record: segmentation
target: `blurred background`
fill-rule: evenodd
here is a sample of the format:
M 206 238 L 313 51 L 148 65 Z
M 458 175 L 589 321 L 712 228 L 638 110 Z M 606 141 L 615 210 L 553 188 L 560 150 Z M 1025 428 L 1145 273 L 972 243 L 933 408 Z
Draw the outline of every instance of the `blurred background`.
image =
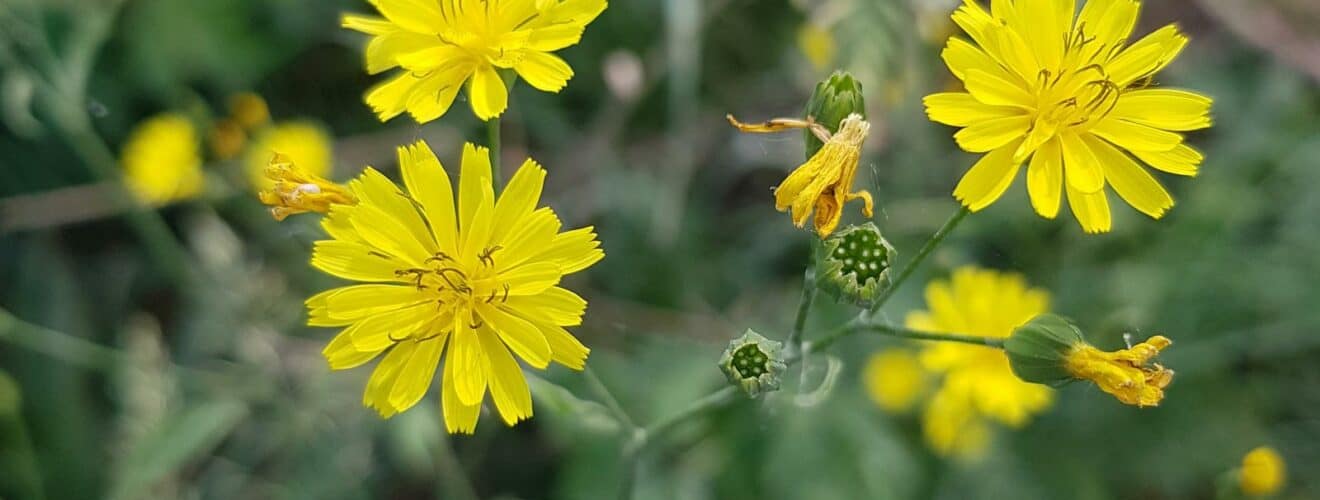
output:
M 619 423 L 593 398 L 582 375 L 559 367 L 535 374 L 536 418 L 509 429 L 487 414 L 473 436 L 445 436 L 436 395 L 387 422 L 359 403 L 369 368 L 330 373 L 319 353 L 334 331 L 305 327 L 304 298 L 337 283 L 307 265 L 312 242 L 323 237 L 315 215 L 273 221 L 253 195 L 252 175 L 274 148 L 297 150 L 343 181 L 370 164 L 397 178 L 394 147 L 425 137 L 446 165 L 456 166 L 461 142 L 484 140 L 483 128 L 461 101 L 442 119 L 421 127 L 405 117 L 381 125 L 360 98 L 376 79 L 363 72 L 363 36 L 338 28 L 341 12 L 374 12 L 358 0 L 0 0 L 0 499 L 612 498 L 621 475 Z M 1138 33 L 1177 21 L 1193 41 L 1157 81 L 1214 96 L 1216 127 L 1190 136 L 1207 158 L 1197 179 L 1160 176 L 1179 204 L 1159 222 L 1116 203 L 1113 233 L 1087 237 L 1067 214 L 1052 222 L 1033 215 L 1020 179 L 1003 201 L 969 218 L 885 309 L 894 321 L 923 306 L 922 285 L 964 264 L 1016 271 L 1053 294 L 1053 310 L 1076 319 L 1102 348 L 1120 347 L 1123 333 L 1168 335 L 1177 342 L 1161 359 L 1179 374 L 1160 408 L 1135 409 L 1080 383 L 1058 391 L 1055 404 L 1022 430 L 997 429 L 981 460 L 939 458 L 923 442 L 918 411 L 887 413 L 866 396 L 861 369 L 871 353 L 900 344 L 873 337 L 848 338 L 820 361 L 766 400 L 742 401 L 683 424 L 641 460 L 637 498 L 841 498 L 1214 499 L 1217 483 L 1255 445 L 1274 445 L 1293 472 L 1280 498 L 1320 498 L 1320 365 L 1320 5 L 1314 0 L 1147 0 Z M 505 167 L 532 155 L 549 169 L 545 199 L 569 226 L 595 225 L 608 258 L 569 282 L 591 304 L 578 336 L 593 349 L 590 363 L 636 421 L 651 422 L 726 384 L 715 363 L 728 340 L 748 328 L 783 339 L 796 307 L 811 237 L 773 209 L 770 191 L 802 158 L 801 135 L 738 135 L 723 121 L 726 112 L 751 120 L 799 114 L 815 82 L 841 67 L 863 82 L 873 127 L 858 183 L 877 197 L 876 221 L 905 260 L 957 207 L 949 192 L 975 157 L 957 150 L 950 129 L 927 121 L 919 100 L 956 83 L 939 59 L 956 0 L 616 0 L 588 29 L 581 44 L 560 52 L 577 73 L 560 95 L 516 86 L 503 122 Z M 153 190 L 155 210 L 131 209 L 117 180 L 135 164 L 162 165 L 192 163 L 186 192 Z M 854 309 L 822 299 L 809 322 L 808 340 L 852 316 Z M 143 152 L 132 144 L 172 139 L 178 150 Z

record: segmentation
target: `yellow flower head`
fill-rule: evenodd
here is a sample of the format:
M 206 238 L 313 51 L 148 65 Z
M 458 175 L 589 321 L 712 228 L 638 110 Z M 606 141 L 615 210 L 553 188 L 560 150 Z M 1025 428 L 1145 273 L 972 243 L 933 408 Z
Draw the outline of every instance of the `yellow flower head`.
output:
M 330 136 L 319 126 L 308 122 L 293 121 L 276 124 L 258 133 L 246 155 L 245 167 L 252 186 L 261 189 L 272 189 L 275 180 L 269 177 L 267 169 L 273 155 L 277 154 L 285 156 L 300 169 L 310 175 L 317 177 L 325 177 L 331 175 L 333 152 Z
M 1011 427 L 1024 427 L 1031 416 L 1042 411 L 1052 403 L 1053 393 L 1047 387 L 1022 381 L 1013 373 L 1003 350 L 990 347 L 948 342 L 935 342 L 924 347 L 920 359 L 926 370 L 943 375 L 943 381 L 933 397 L 925 415 L 927 438 L 936 450 L 961 455 L 975 455 L 975 449 L 960 449 L 989 442 L 983 437 L 960 438 L 955 431 L 962 429 L 981 434 L 981 420 L 993 420 Z M 905 320 L 909 328 L 933 332 L 955 332 L 995 338 L 1007 338 L 1017 326 L 1048 310 L 1049 294 L 1042 290 L 1028 287 L 1023 276 L 968 266 L 956 269 L 950 280 L 934 280 L 927 287 L 925 293 L 928 310 L 911 312 Z
M 887 349 L 871 355 L 864 368 L 863 381 L 868 395 L 880 408 L 893 413 L 905 412 L 911 408 L 926 389 L 928 384 L 928 376 L 914 353 L 906 349 Z
M 373 36 L 366 49 L 366 70 L 373 75 L 401 66 L 403 72 L 367 91 L 366 101 L 383 122 L 406 111 L 420 124 L 440 117 L 448 110 L 460 88 L 466 84 L 472 110 L 482 121 L 497 117 L 506 109 L 508 91 L 496 69 L 512 69 L 532 87 L 549 92 L 559 92 L 573 75 L 573 70 L 553 52 L 578 43 L 586 26 L 606 8 L 606 0 L 371 0 L 384 18 L 353 15 L 344 15 L 342 26 Z
M 1087 233 L 1108 232 L 1112 225 L 1105 188 L 1107 184 L 1133 208 L 1158 220 L 1174 203 L 1168 192 L 1132 156 L 1153 168 L 1177 175 L 1195 176 L 1203 155 L 1185 144 L 1181 132 L 1210 127 L 1211 99 L 1193 92 L 1166 88 L 1144 88 L 1151 78 L 1173 60 L 1187 43 L 1187 38 L 1172 24 L 1127 45 L 1141 3 L 1136 0 L 1089 0 L 1076 16 L 1074 0 L 992 0 L 988 12 L 973 0 L 966 0 L 951 17 L 972 40 L 951 36 L 942 56 L 953 74 L 963 82 L 968 92 L 936 93 L 924 99 L 931 120 L 964 129 L 954 135 L 960 147 L 969 152 L 986 154 L 964 175 L 953 195 L 972 211 L 979 211 L 997 200 L 1011 184 L 1022 164 L 1028 161 L 1027 186 L 1033 207 L 1044 218 L 1056 217 L 1064 190 L 1075 216 Z
M 1282 490 L 1286 482 L 1286 464 L 1280 454 L 1272 448 L 1267 446 L 1261 446 L 1250 451 L 1243 457 L 1239 477 L 1240 488 L 1245 495 L 1252 496 L 1268 496 L 1276 494 Z
M 589 351 L 563 327 L 579 325 L 587 302 L 558 284 L 562 276 L 586 269 L 604 256 L 591 226 L 560 233 L 561 223 L 551 208 L 537 208 L 546 171 L 529 158 L 496 197 L 493 191 L 489 151 L 467 144 L 464 149 L 457 198 L 444 168 L 424 141 L 398 150 L 405 191 L 370 167 L 350 185 L 359 203 L 334 206 L 322 224 L 333 239 L 316 242 L 312 265 L 333 276 L 365 283 L 328 290 L 308 299 L 309 326 L 347 327 L 322 351 L 333 370 L 356 367 L 384 354 L 367 383 L 363 402 L 387 418 L 416 404 L 426 393 L 439 366 L 442 351 L 447 351 L 440 397 L 447 430 L 472 433 L 487 390 L 504 422 L 510 426 L 533 415 L 530 393 L 517 358 L 539 370 L 553 361 L 580 371 Z
M 1114 396 L 1125 404 L 1141 407 L 1158 405 L 1164 395 L 1163 389 L 1172 381 L 1174 372 L 1156 363 L 1150 363 L 1161 351 L 1172 343 L 1167 337 L 1155 336 L 1130 348 L 1108 353 L 1085 343 L 1079 343 L 1064 357 L 1064 369 L 1076 378 L 1093 381 L 1104 391 Z
M 841 121 L 837 133 L 831 135 L 825 127 L 813 121 L 781 118 L 754 124 L 742 123 L 731 115 L 725 116 L 731 125 L 743 132 L 770 133 L 799 128 L 808 129 L 823 141 L 824 145 L 803 164 L 796 168 L 774 191 L 776 207 L 781 212 L 791 210 L 791 217 L 796 227 L 803 228 L 814 208 L 815 214 L 813 223 L 818 236 L 823 239 L 833 233 L 841 219 L 843 206 L 846 202 L 859 199 L 863 201 L 863 215 L 869 218 L 873 215 L 873 201 L 868 191 L 851 192 L 860 159 L 862 146 L 871 125 L 855 112 Z
M 309 172 L 299 166 L 287 155 L 276 153 L 270 160 L 265 170 L 265 175 L 272 185 L 258 193 L 259 199 L 265 204 L 271 207 L 271 214 L 277 220 L 283 220 L 290 215 L 310 212 L 327 213 L 333 205 L 350 205 L 356 203 L 356 199 L 346 187 L 332 182 Z
M 204 179 L 197 132 L 189 119 L 181 114 L 168 113 L 155 116 L 139 124 L 131 133 L 121 153 L 121 162 L 126 182 L 133 193 L 142 201 L 159 204 L 194 196 L 201 191 Z

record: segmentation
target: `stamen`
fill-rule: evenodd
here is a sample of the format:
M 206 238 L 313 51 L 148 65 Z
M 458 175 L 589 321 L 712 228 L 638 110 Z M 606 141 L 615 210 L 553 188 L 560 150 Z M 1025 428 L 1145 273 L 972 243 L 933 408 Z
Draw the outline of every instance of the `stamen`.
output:
M 423 290 L 427 288 L 426 286 L 422 284 L 423 277 L 431 272 L 430 270 L 415 268 L 410 268 L 408 269 L 396 270 L 395 273 L 396 277 L 403 277 L 409 275 L 415 275 L 415 285 L 418 290 Z
M 495 264 L 492 254 L 496 251 L 502 249 L 502 246 L 496 244 L 496 246 L 485 248 L 478 256 L 479 260 L 483 263 L 493 267 Z
M 443 252 L 436 252 L 434 255 L 428 258 L 424 262 L 424 264 L 428 264 L 433 261 L 438 262 L 442 262 L 448 260 L 452 261 L 454 259 Z
M 451 267 L 446 267 L 435 270 L 438 276 L 448 283 L 451 288 L 457 292 L 470 294 L 473 290 L 468 286 L 466 285 L 467 277 L 461 270 Z M 462 284 L 456 286 L 450 279 L 446 273 L 451 272 L 458 274 L 462 281 Z

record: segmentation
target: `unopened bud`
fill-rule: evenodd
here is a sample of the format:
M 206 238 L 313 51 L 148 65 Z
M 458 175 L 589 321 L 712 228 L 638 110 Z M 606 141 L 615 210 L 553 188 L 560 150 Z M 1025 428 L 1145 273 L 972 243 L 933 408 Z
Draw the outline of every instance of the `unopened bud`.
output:
M 837 70 L 828 78 L 818 83 L 806 106 L 804 113 L 808 121 L 821 124 L 832 134 L 837 132 L 842 121 L 851 114 L 858 114 L 864 119 L 866 115 L 864 98 L 861 84 L 849 73 Z M 817 135 L 808 130 L 804 134 L 807 158 L 811 158 L 824 144 Z

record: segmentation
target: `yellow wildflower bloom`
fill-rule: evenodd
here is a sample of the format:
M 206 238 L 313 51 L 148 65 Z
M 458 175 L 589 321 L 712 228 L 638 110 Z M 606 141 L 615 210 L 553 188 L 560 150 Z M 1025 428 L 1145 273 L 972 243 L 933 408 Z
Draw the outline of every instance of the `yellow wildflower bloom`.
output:
M 1276 494 L 1282 490 L 1286 482 L 1286 464 L 1280 454 L 1272 448 L 1267 446 L 1261 446 L 1250 451 L 1243 457 L 1239 475 L 1239 484 L 1242 492 L 1249 496 L 1268 496 Z
M 121 164 L 128 188 L 142 201 L 155 204 L 161 204 L 198 195 L 202 188 L 204 179 L 197 132 L 189 119 L 181 114 L 168 113 L 155 116 L 139 124 L 130 134 L 121 153 Z
M 414 0 L 372 0 L 373 4 L 384 17 L 344 15 L 342 26 L 373 36 L 366 49 L 367 73 L 376 74 L 398 67 L 404 69 L 392 78 L 368 91 L 365 99 L 383 122 L 406 111 L 420 124 L 440 117 L 448 110 L 460 88 L 466 85 L 472 110 L 482 121 L 497 117 L 506 109 L 508 91 L 497 69 L 511 69 L 532 87 L 546 92 L 559 92 L 574 74 L 568 64 L 551 53 L 578 43 L 586 26 L 606 8 L 606 0 L 442 0 L 425 2 Z
M 1126 404 L 1142 407 L 1158 405 L 1164 395 L 1163 389 L 1172 381 L 1174 372 L 1156 363 L 1150 363 L 1161 351 L 1172 343 L 1167 337 L 1155 336 L 1130 348 L 1108 353 L 1085 343 L 1079 343 L 1064 357 L 1064 369 L 1077 378 L 1092 381 L 1103 390 Z
M 274 181 L 268 177 L 266 171 L 273 155 L 278 154 L 285 156 L 302 170 L 313 176 L 325 177 L 331 174 L 333 153 L 331 139 L 324 129 L 317 125 L 307 122 L 295 121 L 276 124 L 258 133 L 246 155 L 245 167 L 252 186 L 261 189 L 271 189 Z
M 271 214 L 277 220 L 283 220 L 290 215 L 310 212 L 327 213 L 333 205 L 350 205 L 356 203 L 356 198 L 346 187 L 329 181 L 298 166 L 288 155 L 274 154 L 265 170 L 265 177 L 274 184 L 270 187 L 259 192 L 259 199 L 265 204 L 271 207 Z
M 1076 16 L 1074 0 L 992 0 L 989 12 L 973 0 L 966 0 L 951 17 L 972 40 L 951 36 L 942 56 L 955 77 L 963 81 L 967 91 L 938 93 L 924 98 L 928 115 L 933 121 L 962 128 L 954 137 L 962 150 L 985 154 L 961 179 L 953 195 L 974 212 L 994 203 L 1012 183 L 1021 165 L 1029 160 L 1026 185 L 1035 211 L 1044 218 L 1056 217 L 1064 190 L 1076 219 L 1087 233 L 1109 232 L 1112 218 L 1104 187 L 1109 184 L 1120 197 L 1137 210 L 1158 220 L 1174 203 L 1170 195 L 1133 156 L 1153 168 L 1176 175 L 1195 176 L 1203 155 L 1185 144 L 1180 132 L 1211 127 L 1211 99 L 1193 92 L 1168 88 L 1145 88 L 1150 79 L 1173 60 L 1187 43 L 1187 38 L 1172 24 L 1127 45 L 1141 3 L 1136 0 L 1089 0 Z
M 936 342 L 925 345 L 920 358 L 925 369 L 944 376 L 925 415 L 927 439 L 937 451 L 950 451 L 956 448 L 987 440 L 979 437 L 959 438 L 954 431 L 962 428 L 979 434 L 980 420 L 991 420 L 1016 428 L 1025 426 L 1031 416 L 1042 411 L 1053 402 L 1053 392 L 1047 387 L 1022 381 L 1012 371 L 1003 350 L 990 347 L 949 342 Z M 950 280 L 934 280 L 927 287 L 925 293 L 928 310 L 914 311 L 906 317 L 906 326 L 913 329 L 934 332 L 950 332 L 1005 339 L 1019 326 L 1048 309 L 1049 295 L 1043 290 L 1027 287 L 1023 276 L 968 266 L 956 269 Z
M 866 190 L 851 192 L 860 159 L 862 146 L 871 126 L 860 114 L 852 113 L 840 122 L 837 133 L 831 135 L 825 127 L 813 121 L 781 118 L 755 124 L 742 123 L 731 115 L 725 116 L 731 125 L 743 132 L 770 133 L 799 128 L 808 129 L 824 142 L 823 146 L 803 164 L 796 168 L 774 191 L 776 209 L 781 212 L 790 211 L 793 222 L 799 228 L 804 227 L 808 217 L 815 211 L 813 224 L 820 239 L 826 238 L 838 227 L 842 214 L 842 207 L 847 201 L 860 200 L 864 203 L 862 213 L 869 219 L 873 214 L 873 200 Z
M 209 134 L 209 140 L 214 158 L 221 160 L 227 160 L 238 156 L 242 151 L 247 139 L 246 131 L 233 119 L 223 119 L 215 123 Z
M 976 389 L 965 377 L 948 381 L 935 394 L 928 403 L 922 416 L 922 429 L 927 443 L 936 454 L 967 460 L 975 460 L 983 457 L 990 444 L 991 431 L 988 423 L 975 406 L 975 395 L 970 392 Z
M 531 394 L 515 354 L 531 367 L 543 369 L 552 361 L 580 371 L 590 351 L 563 327 L 579 325 L 587 302 L 569 290 L 557 286 L 562 276 L 586 269 L 604 256 L 591 226 L 560 233 L 561 223 L 551 208 L 537 208 L 546 171 L 529 158 L 496 197 L 493 191 L 489 151 L 469 144 L 465 145 L 457 196 L 443 167 L 424 141 L 398 149 L 405 191 L 371 167 L 349 184 L 359 203 L 333 206 L 322 225 L 333 239 L 316 242 L 312 265 L 339 278 L 365 283 L 328 290 L 307 299 L 310 326 L 346 327 L 322 351 L 333 370 L 348 369 L 382 356 L 367 384 L 363 402 L 387 418 L 416 404 L 426 393 L 439 366 L 443 350 L 448 352 L 441 384 L 442 410 L 448 432 L 473 433 L 487 390 L 504 422 L 509 425 L 532 416 Z
M 895 413 L 905 412 L 911 408 L 926 389 L 928 384 L 928 376 L 914 353 L 906 349 L 887 349 L 870 355 L 863 372 L 863 380 L 868 397 L 884 410 Z

